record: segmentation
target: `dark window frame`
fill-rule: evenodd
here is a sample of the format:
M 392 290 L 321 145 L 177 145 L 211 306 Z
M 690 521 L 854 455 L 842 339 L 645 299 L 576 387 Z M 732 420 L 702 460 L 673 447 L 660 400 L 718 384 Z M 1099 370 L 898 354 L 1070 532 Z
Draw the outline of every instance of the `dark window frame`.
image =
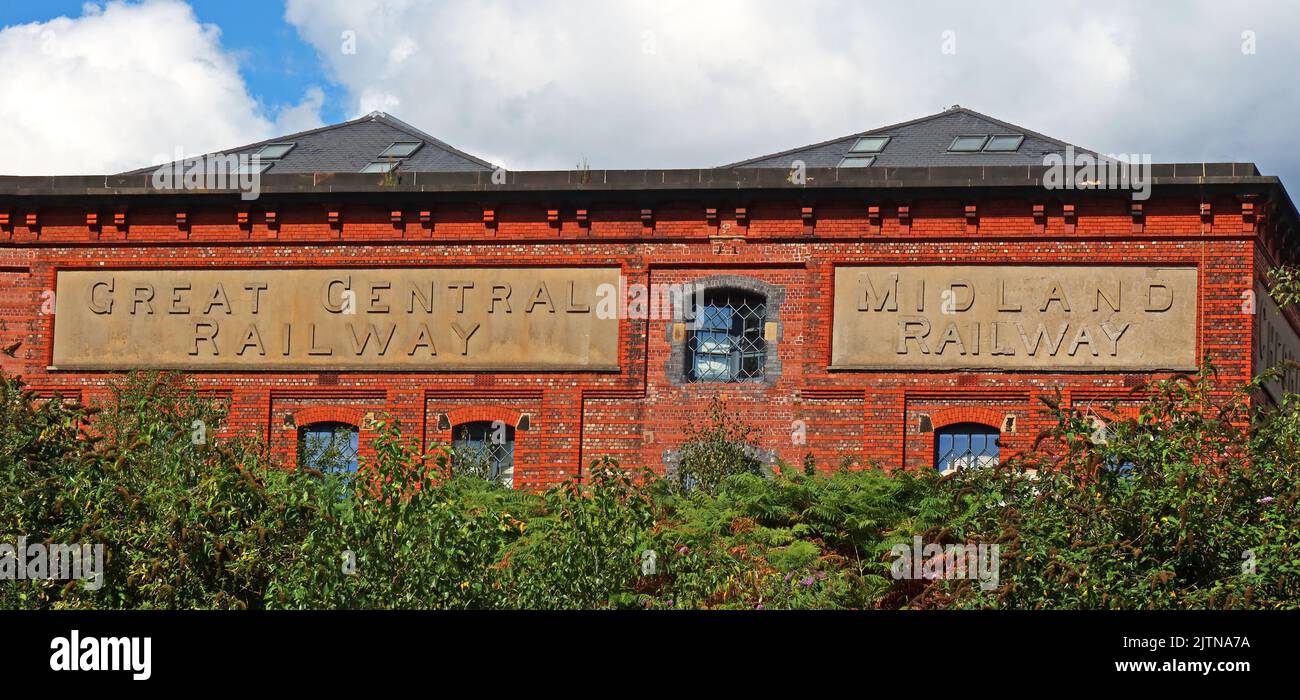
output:
M 283 159 L 296 148 L 297 142 L 274 142 L 265 144 L 254 153 L 253 157 L 263 161 L 274 161 Z M 277 155 L 265 155 L 266 150 L 275 148 L 282 151 Z
M 407 140 L 393 142 L 388 146 L 379 154 L 378 158 L 383 159 L 398 159 L 409 158 L 419 151 L 424 145 L 424 141 Z M 408 152 L 392 152 L 400 146 L 412 146 Z
M 996 466 L 1000 461 L 1000 446 L 1001 431 L 996 427 L 974 422 L 961 422 L 944 426 L 934 431 L 933 467 L 941 474 L 948 474 L 955 470 L 977 467 Z
M 729 382 L 722 385 L 730 386 L 774 386 L 781 376 L 782 366 L 778 351 L 782 336 L 781 309 L 786 297 L 786 288 L 751 276 L 735 274 L 724 274 L 684 281 L 708 292 L 719 289 L 730 289 L 759 295 L 766 300 L 765 316 L 763 322 L 764 345 L 763 376 L 761 380 L 742 382 Z M 703 383 L 690 380 L 687 375 L 687 339 L 693 320 L 665 323 L 666 336 L 670 349 L 665 370 L 669 383 L 675 386 L 718 384 L 722 383 Z M 673 333 L 676 325 L 687 331 L 678 336 Z
M 1024 142 L 1025 138 L 1024 134 L 991 134 L 981 150 L 986 153 L 1012 153 L 1017 152 Z M 995 149 L 990 147 L 996 139 L 1006 139 L 1013 138 L 1017 139 L 1014 147 L 1010 148 L 1001 148 Z
M 892 136 L 863 136 L 857 138 L 849 150 L 848 154 L 869 154 L 873 155 L 881 153 L 888 145 L 892 139 Z M 881 140 L 879 147 L 871 150 L 857 148 L 864 140 Z
M 951 153 L 966 154 L 979 153 L 983 152 L 984 146 L 988 143 L 990 136 L 986 134 L 962 134 L 954 137 L 946 152 Z M 964 139 L 981 139 L 979 146 L 972 149 L 956 149 L 957 142 Z
M 325 471 L 347 474 L 355 474 L 359 467 L 360 427 L 355 425 L 341 421 L 319 421 L 298 427 L 298 462 L 299 466 Z M 337 442 L 342 434 L 346 432 L 348 443 L 337 448 L 342 456 L 347 458 L 347 465 L 342 469 L 324 468 L 319 464 L 313 463 L 312 455 L 307 451 L 311 448 L 312 436 L 326 434 L 328 428 L 330 442 Z M 322 449 L 328 449 L 335 446 L 326 444 Z
M 469 421 L 452 426 L 452 472 L 469 468 L 485 478 L 500 481 L 509 487 L 513 487 L 518 432 L 515 426 L 498 421 Z M 493 443 L 493 437 L 499 422 L 505 427 L 505 443 Z M 461 460 L 474 459 L 470 465 Z
M 873 166 L 878 156 L 874 154 L 861 155 L 851 153 L 848 155 L 844 156 L 836 167 L 839 168 L 850 168 L 869 167 Z
M 765 329 L 767 299 L 757 292 L 727 287 L 717 287 L 705 290 L 703 296 L 704 306 L 696 309 L 693 321 L 687 324 L 684 376 L 689 383 L 736 383 L 761 382 L 764 376 L 766 353 Z

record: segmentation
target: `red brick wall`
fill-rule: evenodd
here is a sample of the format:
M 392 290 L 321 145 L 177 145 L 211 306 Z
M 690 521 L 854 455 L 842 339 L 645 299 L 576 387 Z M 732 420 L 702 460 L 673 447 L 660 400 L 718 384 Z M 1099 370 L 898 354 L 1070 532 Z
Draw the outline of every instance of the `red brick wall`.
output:
M 428 446 L 451 437 L 439 424 L 439 416 L 530 416 L 530 429 L 517 431 L 515 481 L 522 488 L 537 488 L 584 472 L 592 459 L 609 453 L 628 465 L 662 469 L 664 454 L 680 445 L 686 424 L 704 419 L 711 398 L 718 395 L 758 429 L 760 444 L 797 468 L 810 451 L 822 469 L 874 461 L 891 468 L 927 468 L 933 456 L 933 434 L 921 432 L 921 415 L 929 416 L 935 429 L 954 416 L 1000 424 L 1008 414 L 1016 417 L 1016 431 L 1003 437 L 1004 455 L 1027 448 L 1043 422 L 1039 397 L 1060 391 L 1066 401 L 1128 396 L 1142 374 L 1102 373 L 829 371 L 832 277 L 836 264 L 927 264 L 1191 265 L 1199 269 L 1198 355 L 1210 355 L 1226 384 L 1246 379 L 1250 370 L 1251 315 L 1242 312 L 1241 297 L 1257 276 L 1259 235 L 1231 198 L 1217 203 L 1206 227 L 1195 199 L 1151 199 L 1138 231 L 1125 198 L 1081 198 L 1074 222 L 1065 221 L 1060 204 L 1049 204 L 1041 228 L 1027 200 L 982 200 L 973 230 L 960 201 L 917 199 L 905 227 L 893 205 L 881 205 L 879 220 L 868 219 L 866 203 L 820 202 L 810 227 L 797 204 L 753 198 L 742 220 L 730 208 L 707 202 L 665 203 L 655 208 L 652 223 L 642 221 L 640 207 L 591 205 L 589 223 L 575 222 L 572 209 L 563 209 L 559 225 L 548 224 L 544 204 L 495 204 L 496 225 L 484 225 L 482 207 L 454 204 L 406 207 L 398 224 L 391 219 L 392 206 L 348 205 L 334 227 L 325 218 L 333 206 L 257 203 L 246 228 L 236 224 L 235 205 L 193 206 L 186 229 L 176 226 L 175 208 L 132 203 L 125 228 L 113 225 L 114 202 L 99 205 L 101 227 L 87 227 L 85 208 L 41 206 L 38 227 L 28 227 L 20 210 L 0 239 L 0 347 L 22 340 L 14 357 L 0 356 L 0 367 L 43 391 L 69 390 L 93 401 L 105 389 L 106 373 L 48 371 L 53 317 L 40 313 L 40 302 L 61 268 L 90 268 L 474 265 L 619 265 L 630 283 L 680 283 L 717 275 L 749 276 L 785 290 L 780 310 L 779 377 L 759 385 L 682 385 L 669 379 L 670 331 L 667 320 L 620 321 L 621 373 L 462 374 L 435 373 L 198 372 L 194 381 L 231 397 L 230 429 L 261 436 L 279 459 L 294 462 L 294 434 L 284 417 L 357 416 L 390 413 Z M 420 209 L 433 209 L 431 226 L 419 223 Z M 265 210 L 275 210 L 278 225 L 268 225 Z M 706 207 L 717 207 L 715 220 L 705 216 Z

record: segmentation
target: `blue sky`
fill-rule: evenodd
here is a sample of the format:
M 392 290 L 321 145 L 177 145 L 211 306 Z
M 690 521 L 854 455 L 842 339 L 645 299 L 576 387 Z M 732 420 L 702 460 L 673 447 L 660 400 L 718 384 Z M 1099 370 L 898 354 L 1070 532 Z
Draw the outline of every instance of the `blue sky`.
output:
M 324 90 L 326 97 L 322 115 L 327 123 L 346 120 L 348 116 L 344 108 L 344 90 L 327 79 L 321 61 L 314 48 L 301 39 L 296 29 L 284 20 L 284 4 L 276 0 L 189 0 L 199 22 L 215 24 L 221 29 L 221 43 L 238 58 L 240 72 L 252 94 L 265 105 L 272 106 L 298 100 L 303 84 L 317 85 Z M 41 0 L 32 3 L 9 0 L 0 4 L 0 26 L 42 22 L 60 16 L 79 17 L 85 0 Z
M 1176 5 L 1108 0 L 929 0 L 918 5 L 882 0 L 320 0 L 47 0 L 37 3 L 6 0 L 0 11 L 0 174 L 82 174 L 119 172 L 184 155 L 215 151 L 384 110 L 478 157 L 513 168 L 564 169 L 586 160 L 592 168 L 711 167 L 940 112 L 955 103 L 1102 153 L 1149 154 L 1155 162 L 1251 161 L 1288 182 L 1300 182 L 1300 91 L 1295 88 L 1300 56 L 1300 7 L 1291 0 L 1187 0 Z

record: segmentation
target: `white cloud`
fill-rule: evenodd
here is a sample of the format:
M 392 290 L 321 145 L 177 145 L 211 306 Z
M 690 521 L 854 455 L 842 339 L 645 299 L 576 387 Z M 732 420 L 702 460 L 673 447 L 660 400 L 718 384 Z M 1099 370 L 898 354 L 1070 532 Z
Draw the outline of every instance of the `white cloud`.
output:
M 1142 3 L 1009 1 L 995 2 L 864 3 L 853 0 L 645 0 L 578 0 L 420 3 L 403 0 L 287 0 L 286 18 L 319 50 L 328 69 L 347 90 L 356 113 L 382 108 L 466 150 L 516 167 L 567 168 L 586 156 L 594 167 L 711 166 L 928 114 L 958 103 L 1103 152 L 1151 152 L 1157 160 L 1256 160 L 1266 171 L 1300 174 L 1300 161 L 1290 153 L 1300 92 L 1291 89 L 1300 59 L 1300 14 L 1285 2 Z M 1256 31 L 1258 53 L 1242 54 L 1242 31 Z M 942 54 L 943 31 L 955 32 L 957 53 Z M 356 53 L 341 51 L 343 31 L 356 31 Z
M 569 168 L 585 157 L 593 167 L 688 167 L 717 165 L 964 105 L 1105 153 L 1150 152 L 1157 161 L 1254 160 L 1268 173 L 1300 178 L 1300 157 L 1295 150 L 1300 92 L 1291 88 L 1300 58 L 1300 15 L 1287 2 L 1198 0 L 1172 8 L 1156 3 L 931 0 L 923 5 L 845 0 L 488 0 L 429 3 L 410 0 L 286 0 L 286 19 L 318 50 L 329 74 L 344 87 L 352 114 L 386 110 L 472 153 L 515 168 Z M 270 112 L 249 95 L 233 55 L 222 49 L 218 28 L 201 25 L 181 0 L 152 0 L 139 5 L 112 2 L 81 17 L 0 29 L 0 173 L 31 174 L 110 172 L 141 166 L 180 147 L 188 154 L 222 149 L 318 125 L 324 94 L 305 85 L 298 104 Z M 1257 54 L 1242 54 L 1245 31 L 1254 32 Z M 957 53 L 943 54 L 944 31 L 954 32 Z
M 138 4 L 87 5 L 83 16 L 3 28 L 0 32 L 0 152 L 0 174 L 24 175 L 110 173 L 147 165 L 181 149 L 187 156 L 226 148 L 273 136 L 284 130 L 296 130 L 318 126 L 322 94 L 308 90 L 302 103 L 269 116 L 248 92 L 233 56 L 222 50 L 218 28 L 200 24 L 189 6 L 177 0 L 153 0 Z

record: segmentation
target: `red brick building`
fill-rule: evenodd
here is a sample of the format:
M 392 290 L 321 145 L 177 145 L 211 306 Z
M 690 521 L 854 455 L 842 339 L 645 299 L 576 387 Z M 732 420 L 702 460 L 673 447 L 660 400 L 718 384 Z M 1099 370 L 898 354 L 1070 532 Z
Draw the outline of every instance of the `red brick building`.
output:
M 132 367 L 181 369 L 229 405 L 228 429 L 261 435 L 276 454 L 293 463 L 304 428 L 321 424 L 357 426 L 365 455 L 370 416 L 389 413 L 429 444 L 451 441 L 458 426 L 503 426 L 509 454 L 496 456 L 518 487 L 536 488 L 582 473 L 592 458 L 610 454 L 626 465 L 671 469 L 687 421 L 703 419 L 714 396 L 759 429 L 764 459 L 799 465 L 810 452 L 821 468 L 875 461 L 890 467 L 929 468 L 994 457 L 993 436 L 1003 458 L 1027 448 L 1043 424 L 1038 397 L 1058 392 L 1069 405 L 1135 404 L 1134 386 L 1210 359 L 1230 384 L 1296 352 L 1296 321 L 1260 296 L 1265 271 L 1294 257 L 1297 214 L 1279 180 L 1243 163 L 1155 164 L 1143 199 L 1114 175 L 1053 185 L 1053 163 L 1095 154 L 968 110 L 954 110 L 712 170 L 507 172 L 382 114 L 229 151 L 232 156 L 260 153 L 256 199 L 231 188 L 159 177 L 155 168 L 110 177 L 0 177 L 0 369 L 45 393 L 96 401 L 111 378 Z M 305 314 L 356 313 L 328 360 L 315 356 L 317 326 L 289 328 Z M 638 305 L 662 289 L 690 289 L 679 319 Z M 599 319 L 600 285 L 612 281 L 633 308 Z M 422 342 L 417 318 L 441 324 Z M 260 324 L 216 326 L 262 313 Z

